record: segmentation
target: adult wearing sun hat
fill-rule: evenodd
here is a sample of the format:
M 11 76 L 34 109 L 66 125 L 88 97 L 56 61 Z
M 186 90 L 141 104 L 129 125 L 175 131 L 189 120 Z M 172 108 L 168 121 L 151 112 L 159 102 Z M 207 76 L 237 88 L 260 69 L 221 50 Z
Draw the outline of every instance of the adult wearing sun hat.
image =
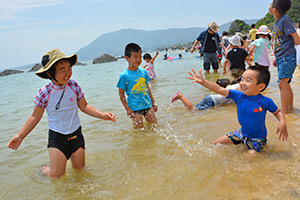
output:
M 200 43 L 201 43 L 201 47 L 200 52 L 202 56 L 203 54 L 203 66 L 206 74 L 209 73 L 210 69 L 210 65 L 212 65 L 212 67 L 215 73 L 217 73 L 219 68 L 218 60 L 217 55 L 219 54 L 220 56 L 221 52 L 220 45 L 225 51 L 225 48 L 223 44 L 220 39 L 218 32 L 219 30 L 219 26 L 214 22 L 208 24 L 208 29 L 200 33 L 200 34 L 194 43 L 191 50 L 191 53 L 193 53 L 196 46 Z

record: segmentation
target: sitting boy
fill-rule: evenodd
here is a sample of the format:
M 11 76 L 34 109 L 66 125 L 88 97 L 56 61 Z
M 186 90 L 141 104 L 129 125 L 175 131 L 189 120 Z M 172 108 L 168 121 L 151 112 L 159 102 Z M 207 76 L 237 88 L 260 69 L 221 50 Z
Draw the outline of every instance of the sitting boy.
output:
M 243 143 L 247 146 L 249 154 L 255 154 L 263 149 L 267 141 L 267 130 L 265 124 L 266 112 L 267 110 L 273 113 L 280 123 L 279 124 L 277 130 L 277 134 L 279 134 L 279 139 L 287 140 L 288 136 L 286 121 L 283 113 L 278 108 L 273 101 L 273 100 L 260 94 L 268 86 L 270 79 L 270 72 L 262 66 L 250 66 L 243 74 L 241 77 L 240 86 L 241 91 L 228 89 L 219 86 L 218 84 L 205 80 L 202 75 L 200 69 L 198 75 L 195 70 L 191 69 L 193 73 L 187 72 L 192 76 L 188 78 L 196 82 L 213 91 L 233 99 L 237 106 L 237 110 L 238 120 L 241 126 L 241 128 L 215 140 L 214 144 L 238 144 Z

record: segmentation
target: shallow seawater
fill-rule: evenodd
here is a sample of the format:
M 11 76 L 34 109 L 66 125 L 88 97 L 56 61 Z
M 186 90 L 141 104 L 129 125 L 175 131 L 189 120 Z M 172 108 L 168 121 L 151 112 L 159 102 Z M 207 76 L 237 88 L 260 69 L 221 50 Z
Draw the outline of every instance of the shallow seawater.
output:
M 203 111 L 189 112 L 179 100 L 170 105 L 171 97 L 179 90 L 195 104 L 201 101 L 203 97 L 212 92 L 189 80 L 187 70 L 202 68 L 202 59 L 195 59 L 195 54 L 180 52 L 170 52 L 170 56 L 183 55 L 184 60 L 162 60 L 164 52 L 161 52 L 154 65 L 158 79 L 149 83 L 159 109 L 156 115 L 159 121 L 155 124 L 145 123 L 144 127 L 138 130 L 134 129 L 119 99 L 116 85 L 120 72 L 128 66 L 125 60 L 110 63 L 93 65 L 89 61 L 87 66 L 74 66 L 73 71 L 73 79 L 77 80 L 85 93 L 88 103 L 104 112 L 112 111 L 117 116 L 117 123 L 95 119 L 80 112 L 80 116 L 86 143 L 86 169 L 74 172 L 69 161 L 65 176 L 55 180 L 50 180 L 40 175 L 38 168 L 44 164 L 49 164 L 49 157 L 47 149 L 47 116 L 46 111 L 42 120 L 23 142 L 17 152 L 6 147 L 7 143 L 22 127 L 33 110 L 35 96 L 39 88 L 46 84 L 48 80 L 42 80 L 32 73 L 17 74 L 0 78 L 1 89 L 0 114 L 0 146 L 0 199 L 133 199 L 280 199 L 300 199 L 299 177 L 300 165 L 300 138 L 299 134 L 300 120 L 299 94 L 300 90 L 300 72 L 296 70 L 292 85 L 295 97 L 295 108 L 293 113 L 286 115 L 290 140 L 283 142 L 278 140 L 276 133 L 278 122 L 272 114 L 267 113 L 268 144 L 263 152 L 255 157 L 247 157 L 244 145 L 212 145 L 215 139 L 239 128 L 235 105 L 227 105 Z M 280 96 L 277 84 L 277 70 L 271 66 L 272 79 L 269 88 L 263 93 L 270 97 L 280 106 Z M 206 75 L 206 79 L 213 81 L 224 76 L 220 74 Z

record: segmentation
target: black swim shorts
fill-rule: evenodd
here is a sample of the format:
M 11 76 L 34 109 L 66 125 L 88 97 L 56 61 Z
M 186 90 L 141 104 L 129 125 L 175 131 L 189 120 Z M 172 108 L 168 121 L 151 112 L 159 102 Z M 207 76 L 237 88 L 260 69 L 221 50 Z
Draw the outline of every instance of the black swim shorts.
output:
M 132 111 L 136 114 L 142 114 L 144 116 L 150 111 L 151 107 L 145 109 L 134 111 Z
M 81 125 L 76 131 L 70 134 L 66 135 L 61 134 L 57 132 L 50 130 L 49 129 L 48 146 L 46 147 L 51 148 L 56 148 L 60 150 L 66 157 L 68 159 L 70 158 L 72 153 L 76 152 L 79 148 L 84 148 L 85 150 L 85 143 L 84 138 L 81 131 Z

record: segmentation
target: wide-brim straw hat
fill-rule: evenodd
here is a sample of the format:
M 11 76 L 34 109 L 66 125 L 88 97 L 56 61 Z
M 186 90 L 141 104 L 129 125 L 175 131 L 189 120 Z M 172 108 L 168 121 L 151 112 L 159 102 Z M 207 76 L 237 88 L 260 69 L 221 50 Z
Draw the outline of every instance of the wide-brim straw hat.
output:
M 214 32 L 217 33 L 219 30 L 219 26 L 214 22 L 210 23 L 208 23 L 209 28 Z
M 233 45 L 234 46 L 241 46 L 241 37 L 239 35 L 235 35 L 233 36 L 228 39 L 229 43 Z
M 69 60 L 70 64 L 70 66 L 72 66 L 76 64 L 78 58 L 76 54 L 73 54 L 69 56 L 67 56 L 58 49 L 52 49 L 43 55 L 41 63 L 43 67 L 38 70 L 35 74 L 40 77 L 45 79 L 49 79 L 49 77 L 46 72 L 58 61 L 64 59 L 65 59 Z

